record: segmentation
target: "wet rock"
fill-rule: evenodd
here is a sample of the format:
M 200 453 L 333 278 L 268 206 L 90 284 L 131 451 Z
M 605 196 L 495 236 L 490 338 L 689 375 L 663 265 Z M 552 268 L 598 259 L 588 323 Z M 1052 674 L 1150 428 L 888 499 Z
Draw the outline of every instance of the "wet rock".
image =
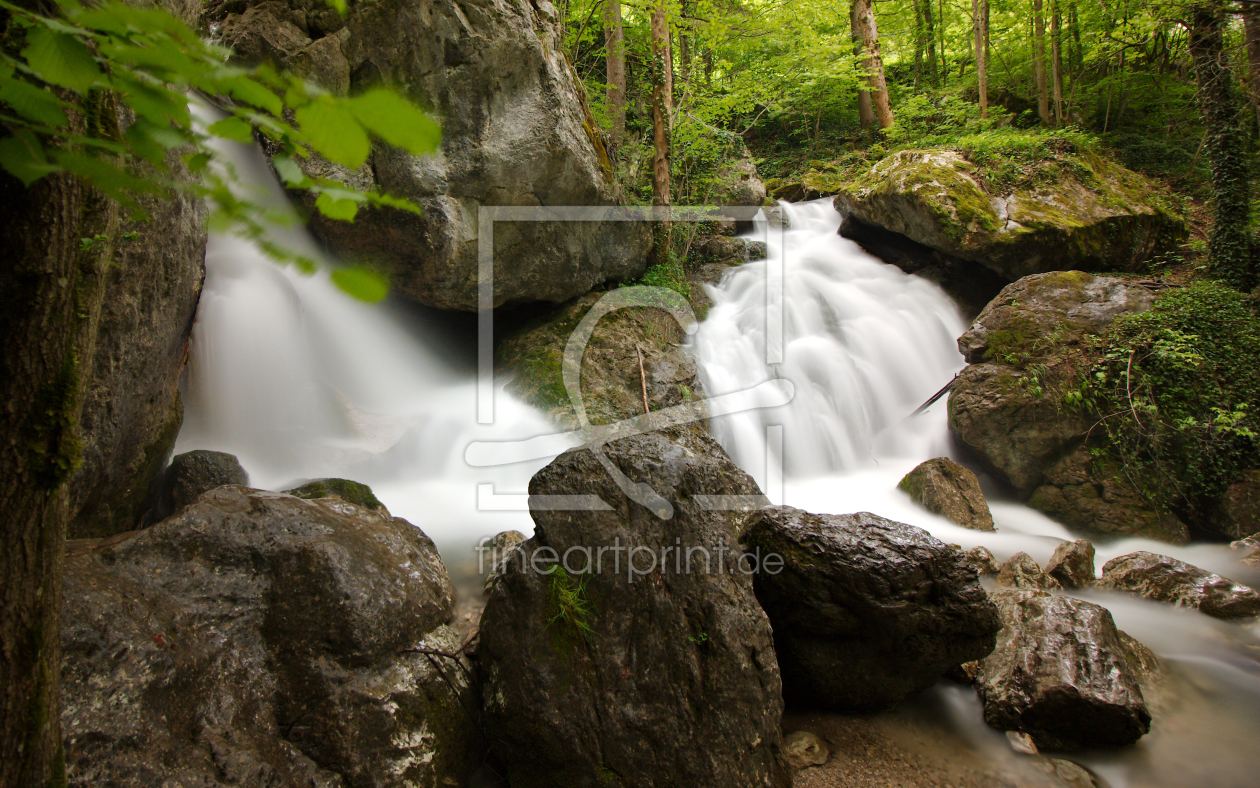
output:
M 602 449 L 609 464 L 636 485 L 634 494 L 670 516 L 666 521 L 627 496 L 591 449 L 575 449 L 560 456 L 530 480 L 530 503 L 536 534 L 511 552 L 484 610 L 477 656 L 482 672 L 486 731 L 514 786 L 617 784 L 623 786 L 790 786 L 790 771 L 781 749 L 782 696 L 770 625 L 753 592 L 752 578 L 736 565 L 738 527 L 761 496 L 755 484 L 709 437 L 680 430 L 666 434 L 655 432 L 611 442 Z M 587 495 L 588 506 L 570 511 L 550 495 Z M 740 505 L 743 512 L 714 507 Z
M 996 558 L 988 549 L 982 546 L 977 546 L 967 550 L 964 554 L 980 576 L 996 576 L 1001 571 L 1001 567 Z
M 1034 741 L 1030 735 L 1016 731 L 1007 731 L 1006 734 L 1007 739 L 1014 751 L 1026 755 L 1038 755 L 1039 751 Z
M 483 561 L 489 568 L 483 587 L 483 595 L 489 596 L 497 579 L 501 576 L 509 554 L 528 538 L 522 533 L 514 530 L 509 530 L 495 535 L 483 545 L 479 545 L 479 561 Z
M 1139 551 L 1110 560 L 1104 565 L 1100 586 L 1116 590 L 1126 591 L 1145 598 L 1198 610 L 1212 616 L 1225 619 L 1249 617 L 1260 614 L 1260 593 L 1249 587 L 1173 558 L 1144 551 Z
M 929 511 L 943 516 L 959 526 L 976 530 L 995 531 L 991 514 L 977 478 L 970 470 L 945 457 L 939 457 L 921 463 L 899 482 L 898 487 Z
M 978 660 L 973 660 L 953 667 L 949 671 L 945 673 L 945 678 L 960 684 L 969 685 L 974 684 L 978 676 L 980 664 Z
M 439 151 L 421 158 L 376 140 L 367 164 L 353 172 L 315 156 L 299 161 L 306 174 L 408 198 L 423 208 L 421 216 L 388 209 L 362 210 L 353 223 L 326 219 L 313 208 L 311 195 L 296 195 L 310 210 L 312 232 L 343 258 L 387 270 L 394 292 L 431 306 L 469 311 L 477 309 L 479 213 L 483 207 L 610 206 L 620 201 L 607 148 L 562 48 L 561 18 L 550 3 L 522 4 L 493 0 L 465 2 L 402 0 L 350 4 L 344 19 L 321 0 L 245 0 L 206 6 L 202 23 L 244 63 L 266 60 L 294 70 L 335 93 L 355 93 L 385 82 L 441 118 L 442 139 Z M 494 306 L 535 301 L 559 303 L 585 293 L 601 282 L 637 277 L 644 270 L 652 236 L 646 223 L 627 221 L 497 222 L 494 227 Z
M 1032 274 L 1065 269 L 1138 271 L 1150 257 L 1170 247 L 1186 235 L 1186 219 L 1159 198 L 1159 190 L 1143 177 L 1105 159 L 1076 157 L 1072 175 L 1036 180 L 1036 187 L 1011 190 L 994 187 L 962 153 L 942 150 L 905 150 L 886 156 L 861 177 L 843 184 L 835 199 L 836 210 L 952 256 L 979 262 L 1010 280 Z
M 383 512 L 388 514 L 386 507 L 377 499 L 368 485 L 349 480 L 336 478 L 325 478 L 307 482 L 284 492 L 296 497 L 310 500 L 324 498 L 337 498 L 362 507 Z
M 226 485 L 249 485 L 249 477 L 235 456 L 227 453 L 207 450 L 195 450 L 175 456 L 163 474 L 158 502 L 154 512 L 153 521 L 159 521 L 177 513 L 205 492 Z
M 1006 590 L 991 595 L 1001 613 L 1003 625 L 995 650 L 981 662 L 978 686 L 987 724 L 1000 730 L 1017 731 L 1029 735 L 1039 748 L 1057 750 L 1124 746 L 1137 740 L 1149 730 L 1151 717 L 1111 615 L 1104 607 L 1081 600 L 1033 590 Z
M 177 515 L 150 528 L 102 540 L 71 541 L 67 551 L 63 614 L 62 721 L 71 786 L 121 785 L 382 786 L 403 784 L 462 784 L 472 728 L 463 707 L 472 707 L 466 669 L 452 660 L 401 651 L 422 642 L 431 649 L 454 651 L 461 645 L 449 627 L 453 589 L 431 541 L 408 522 L 333 499 L 307 500 L 230 485 L 206 493 Z
M 751 517 L 743 541 L 747 549 L 784 557 L 783 571 L 756 575 L 757 597 L 771 619 L 786 693 L 808 704 L 847 710 L 871 710 L 889 707 L 907 695 L 928 687 L 953 666 L 988 654 L 1000 622 L 971 565 L 961 552 L 943 544 L 921 529 L 865 513 L 846 515 L 816 515 L 788 507 L 767 507 Z
M 816 735 L 808 731 L 797 731 L 785 736 L 783 744 L 783 749 L 792 768 L 796 770 L 825 764 L 830 756 L 830 749 L 825 742 Z
M 1260 532 L 1260 470 L 1254 470 L 1249 472 L 1227 489 L 1207 525 L 1213 532 L 1234 540 L 1239 540 Z
M 1069 542 L 1063 542 L 1058 545 L 1045 568 L 1045 574 L 1057 580 L 1065 588 L 1083 588 L 1094 584 L 1096 579 L 1094 562 L 1095 551 L 1091 541 L 1081 539 Z
M 1244 554 L 1240 561 L 1250 566 L 1260 567 L 1260 536 L 1253 536 L 1238 541 L 1232 542 L 1230 546 L 1232 550 L 1240 551 Z
M 714 183 L 712 196 L 707 202 L 723 208 L 739 221 L 744 222 L 751 220 L 766 201 L 767 191 L 751 158 L 745 156 L 730 161 L 719 168 L 713 177 Z
M 1061 590 L 1062 586 L 1056 578 L 1044 573 L 1039 565 L 1027 553 L 1019 552 L 1012 556 L 1001 568 L 997 575 L 996 584 L 1002 587 L 1022 589 Z

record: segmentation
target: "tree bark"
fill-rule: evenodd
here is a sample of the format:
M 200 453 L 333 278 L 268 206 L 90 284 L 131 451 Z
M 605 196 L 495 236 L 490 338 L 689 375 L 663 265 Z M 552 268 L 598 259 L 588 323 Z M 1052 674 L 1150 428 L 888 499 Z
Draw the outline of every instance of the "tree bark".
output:
M 939 0 L 938 11 L 938 24 L 940 48 L 941 72 L 942 75 L 941 80 L 942 87 L 947 84 L 949 70 L 946 45 L 947 33 L 947 24 L 944 0 Z
M 922 10 L 919 0 L 912 0 L 914 8 L 914 36 L 915 46 L 913 75 L 915 88 L 919 88 L 923 81 L 924 54 L 925 34 Z
M 604 13 L 604 26 L 606 50 L 606 65 L 607 87 L 606 102 L 612 125 L 611 135 L 615 144 L 619 144 L 625 137 L 626 91 L 625 46 L 621 10 L 621 0 L 605 0 Z
M 669 77 L 669 34 L 665 6 L 666 0 L 656 0 L 652 9 L 650 24 L 652 51 L 652 81 L 653 147 L 654 151 L 652 175 L 653 201 L 654 206 L 668 207 L 671 203 L 670 164 L 670 90 L 673 82 Z M 670 234 L 669 221 L 657 224 L 652 255 L 653 264 L 667 262 L 670 244 Z
M 860 127 L 866 129 L 874 127 L 876 123 L 870 92 L 866 89 L 865 80 L 859 75 L 857 95 Z M 850 8 L 851 31 L 854 55 L 856 56 L 858 68 L 863 69 L 863 52 L 861 31 L 857 16 L 858 8 L 858 1 L 854 1 Z
M 1051 61 L 1051 75 L 1054 124 L 1058 126 L 1062 125 L 1064 116 L 1062 76 L 1063 72 L 1061 51 L 1062 47 L 1061 15 L 1058 0 L 1052 0 L 1051 47 L 1052 52 Z
M 1198 106 L 1206 129 L 1206 146 L 1210 165 L 1214 213 L 1208 246 L 1208 262 L 1213 273 L 1241 290 L 1248 291 L 1256 285 L 1256 272 L 1251 269 L 1248 230 L 1250 204 L 1247 160 L 1240 104 L 1228 64 L 1223 39 L 1224 20 L 1221 8 L 1215 5 L 1199 4 L 1191 8 L 1189 47 L 1196 74 Z
M 988 0 L 972 0 L 973 28 L 979 105 L 982 118 L 988 118 L 987 63 L 986 41 L 987 37 L 986 23 Z
M 939 87 L 939 80 L 938 61 L 936 51 L 936 33 L 932 9 L 932 0 L 923 0 L 922 6 L 924 26 L 926 35 L 926 53 L 927 59 L 926 66 L 929 77 L 929 84 L 934 88 Z
M 1038 100 L 1038 113 L 1040 118 L 1045 125 L 1054 125 L 1050 112 L 1046 70 L 1045 63 L 1045 25 L 1042 0 L 1033 0 L 1034 24 L 1034 63 Z
M 1248 72 L 1248 92 L 1253 108 L 1257 114 L 1258 121 L 1260 121 L 1260 8 L 1253 6 L 1246 6 L 1242 12 L 1245 34 L 1245 40 L 1249 67 Z
M 878 34 L 873 5 L 873 0 L 854 0 L 852 8 L 852 20 L 858 31 L 861 47 L 861 64 L 866 73 L 865 80 L 869 94 L 875 120 L 881 129 L 890 127 L 895 119 L 891 109 L 879 45 Z
M 680 69 L 683 85 L 683 98 L 685 106 L 690 106 L 692 53 L 692 48 L 690 19 L 692 0 L 682 0 L 680 8 L 681 12 L 681 17 L 678 29 Z

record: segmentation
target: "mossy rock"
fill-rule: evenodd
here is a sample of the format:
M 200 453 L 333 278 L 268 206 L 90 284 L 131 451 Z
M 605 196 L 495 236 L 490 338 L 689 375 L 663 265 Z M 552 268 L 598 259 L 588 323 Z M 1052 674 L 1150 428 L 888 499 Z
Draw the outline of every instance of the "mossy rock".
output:
M 1150 259 L 1171 249 L 1187 235 L 1186 217 L 1164 197 L 1162 189 L 1144 177 L 1100 156 L 1069 152 L 1022 166 L 1021 177 L 1013 180 L 994 158 L 978 165 L 956 150 L 901 150 L 876 163 L 863 174 L 843 185 L 834 200 L 837 210 L 947 254 L 986 265 L 1009 280 L 1053 270 L 1140 271 Z
M 377 499 L 369 486 L 355 481 L 336 478 L 325 478 L 308 482 L 283 492 L 289 495 L 304 499 L 338 498 L 350 503 L 372 510 L 387 512 L 385 505 Z

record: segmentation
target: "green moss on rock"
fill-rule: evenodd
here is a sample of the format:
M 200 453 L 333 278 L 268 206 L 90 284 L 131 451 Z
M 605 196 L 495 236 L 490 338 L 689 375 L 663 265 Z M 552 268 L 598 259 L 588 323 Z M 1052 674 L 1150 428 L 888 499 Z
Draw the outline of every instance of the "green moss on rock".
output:
M 381 511 L 387 511 L 385 506 L 375 496 L 369 486 L 355 481 L 336 478 L 327 478 L 308 482 L 295 488 L 283 492 L 303 499 L 338 498 L 365 508 Z

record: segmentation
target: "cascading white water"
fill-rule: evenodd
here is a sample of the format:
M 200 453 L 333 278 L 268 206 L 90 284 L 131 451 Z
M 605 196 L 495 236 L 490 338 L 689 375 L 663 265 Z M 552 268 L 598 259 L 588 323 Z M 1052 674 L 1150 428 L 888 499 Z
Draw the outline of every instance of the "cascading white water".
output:
M 369 305 L 352 299 L 332 284 L 326 268 L 311 277 L 269 261 L 252 242 L 213 232 L 207 248 L 207 275 L 195 322 L 185 392 L 185 421 L 175 451 L 205 448 L 237 454 L 255 486 L 280 490 L 297 481 L 332 476 L 368 483 L 393 513 L 418 525 L 444 549 L 448 563 L 471 560 L 477 539 L 508 529 L 533 531 L 527 511 L 490 509 L 478 505 L 478 484 L 491 483 L 496 494 L 522 494 L 545 459 L 474 470 L 462 457 L 470 442 L 529 438 L 555 431 L 540 413 L 498 390 L 494 425 L 477 425 L 475 373 L 451 366 L 431 350 L 444 344 L 444 337 L 414 325 L 396 304 Z M 288 203 L 259 151 L 248 146 L 222 142 L 221 155 L 231 162 L 255 198 L 277 208 Z M 291 250 L 321 260 L 320 250 L 303 229 L 275 228 L 272 238 Z
M 816 512 L 868 511 L 925 528 L 944 541 L 968 547 L 984 544 L 1002 560 L 1022 550 L 1044 564 L 1059 541 L 1075 538 L 1065 527 L 1015 502 L 989 500 L 998 531 L 990 534 L 961 528 L 916 506 L 895 484 L 920 461 L 950 453 L 944 399 L 913 419 L 908 416 L 964 366 L 954 340 L 966 329 L 957 310 L 939 287 L 879 261 L 837 234 L 840 218 L 828 201 L 781 206 L 791 226 L 782 233 L 759 222 L 751 237 L 768 240 L 768 260 L 730 269 L 710 295 L 715 303 L 691 342 L 709 396 L 738 390 L 777 376 L 791 380 L 797 394 L 789 404 L 774 409 L 747 410 L 713 420 L 713 432 L 735 461 L 756 477 L 772 500 Z M 1078 757 L 1114 786 L 1253 786 L 1260 761 L 1254 744 L 1260 732 L 1260 641 L 1256 624 L 1221 623 L 1202 614 L 1094 589 L 1081 595 L 1110 609 L 1119 626 L 1153 649 L 1163 661 L 1170 679 L 1155 707 L 1153 730 L 1136 745 L 1116 753 L 1084 753 Z M 1170 546 L 1140 538 L 1097 543 L 1098 563 L 1138 549 L 1171 555 L 1253 586 L 1260 578 L 1223 545 Z M 999 734 L 984 724 L 973 692 L 942 684 L 933 690 L 959 730 L 986 756 L 1009 751 Z M 781 270 L 783 298 L 782 363 L 767 364 L 767 285 Z

